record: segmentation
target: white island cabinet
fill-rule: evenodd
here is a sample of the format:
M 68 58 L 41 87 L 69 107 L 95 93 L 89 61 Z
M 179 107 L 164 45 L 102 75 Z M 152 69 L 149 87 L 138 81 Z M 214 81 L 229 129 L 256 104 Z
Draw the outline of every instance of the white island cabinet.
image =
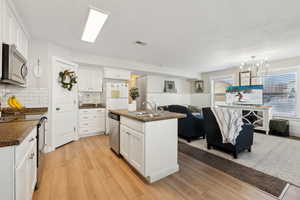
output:
M 1 200 L 31 200 L 35 187 L 37 179 L 37 146 L 36 135 L 37 131 L 35 127 L 28 135 L 19 145 L 0 147 L 0 190 Z
M 169 117 L 171 113 L 168 113 L 169 118 L 157 120 L 158 119 L 144 121 L 141 119 L 125 116 L 121 112 L 120 143 L 120 153 L 127 161 L 130 164 L 144 177 L 151 183 L 163 178 L 179 170 L 178 161 L 178 153 L 177 149 L 178 144 L 177 127 L 177 118 L 182 118 L 173 113 L 173 118 Z

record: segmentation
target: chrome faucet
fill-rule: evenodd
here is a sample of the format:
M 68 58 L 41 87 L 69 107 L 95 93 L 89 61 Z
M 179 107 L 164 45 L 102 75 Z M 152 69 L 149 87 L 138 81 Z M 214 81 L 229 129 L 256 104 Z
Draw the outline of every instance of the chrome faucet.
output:
M 147 109 L 147 105 L 149 105 L 149 108 L 150 106 L 152 113 L 153 111 L 153 114 L 157 113 L 162 110 L 159 109 L 159 105 L 156 103 L 152 101 L 148 100 L 149 101 L 144 101 L 142 104 L 142 105 L 146 105 L 146 109 Z

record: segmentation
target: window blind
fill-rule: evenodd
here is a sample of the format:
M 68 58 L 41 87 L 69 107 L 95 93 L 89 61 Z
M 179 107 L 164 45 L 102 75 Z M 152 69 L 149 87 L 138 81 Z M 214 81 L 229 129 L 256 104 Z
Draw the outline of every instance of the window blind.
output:
M 273 115 L 278 116 L 289 116 L 294 117 L 297 115 L 296 104 L 296 91 L 297 73 L 295 72 L 291 72 L 287 73 L 277 74 L 268 75 L 264 77 L 264 104 L 272 106 L 272 109 Z

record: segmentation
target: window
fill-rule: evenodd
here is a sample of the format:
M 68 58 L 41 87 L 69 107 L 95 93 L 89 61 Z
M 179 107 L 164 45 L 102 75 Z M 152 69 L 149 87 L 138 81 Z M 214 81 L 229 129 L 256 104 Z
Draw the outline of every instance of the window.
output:
M 213 104 L 216 105 L 222 105 L 226 104 L 226 89 L 228 86 L 232 86 L 234 82 L 233 77 L 225 77 L 227 78 L 222 78 L 214 79 L 213 82 Z
M 297 112 L 296 107 L 296 84 L 297 76 L 296 72 L 290 72 L 288 73 L 277 74 L 269 75 L 264 77 L 264 104 L 272 106 L 272 109 L 273 115 L 278 116 L 296 116 Z

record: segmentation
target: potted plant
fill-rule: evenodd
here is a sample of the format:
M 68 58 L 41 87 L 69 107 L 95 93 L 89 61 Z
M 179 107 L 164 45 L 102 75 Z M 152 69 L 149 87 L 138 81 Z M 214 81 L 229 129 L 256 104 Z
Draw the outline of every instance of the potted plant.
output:
M 139 93 L 138 88 L 134 87 L 130 89 L 129 94 L 132 100 L 131 104 L 129 104 L 129 111 L 136 111 L 136 109 L 137 105 L 136 100 L 139 96 Z

